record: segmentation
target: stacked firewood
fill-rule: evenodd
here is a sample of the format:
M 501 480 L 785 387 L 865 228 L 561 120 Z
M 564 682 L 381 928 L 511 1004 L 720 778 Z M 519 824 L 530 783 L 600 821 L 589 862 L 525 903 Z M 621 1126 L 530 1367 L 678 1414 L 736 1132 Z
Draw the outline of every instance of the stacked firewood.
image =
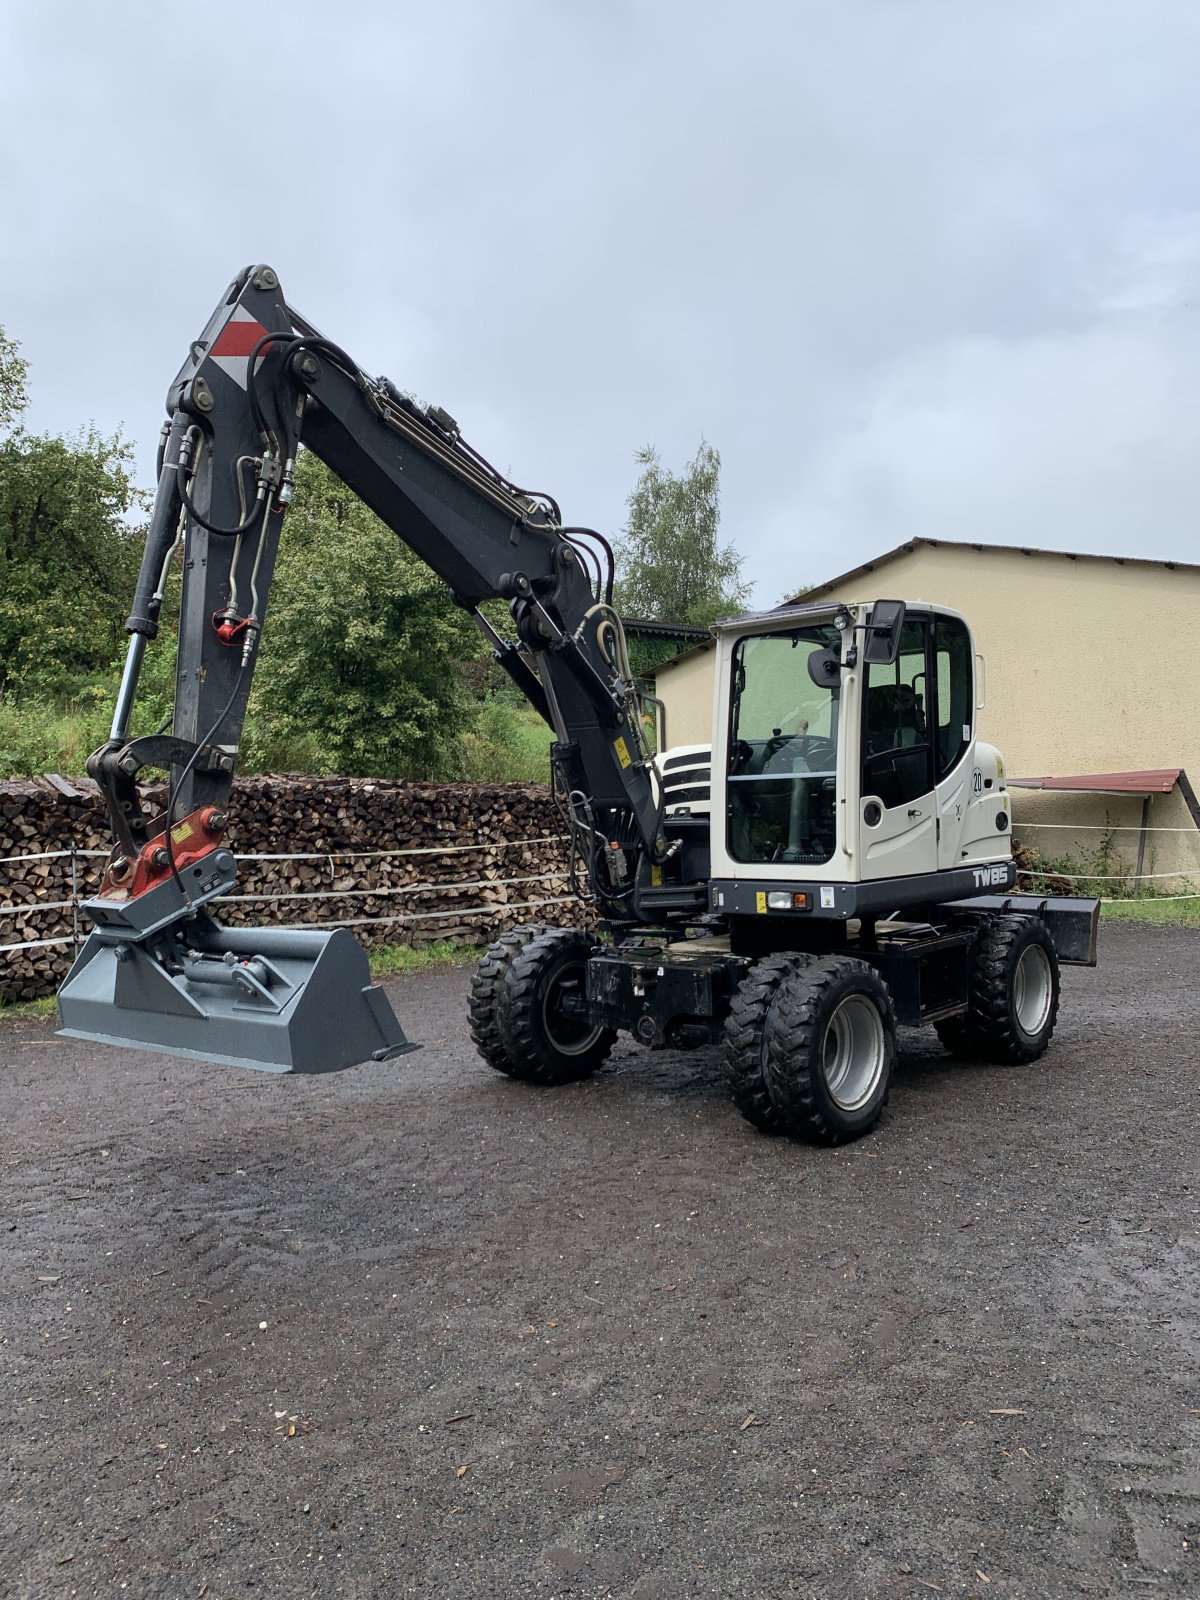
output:
M 560 819 L 544 786 L 410 783 L 401 781 L 261 776 L 235 782 L 227 842 L 239 857 L 239 882 L 212 910 L 226 923 L 347 924 L 365 945 L 485 942 L 507 927 L 535 920 L 575 925 L 586 910 L 570 893 Z M 0 1001 L 52 994 L 71 962 L 74 940 L 86 936 L 89 924 L 76 905 L 97 888 L 110 846 L 103 806 L 94 783 L 51 776 L 0 782 L 0 947 L 20 944 L 23 949 L 0 951 Z M 153 810 L 165 803 L 161 787 L 150 786 L 144 796 Z

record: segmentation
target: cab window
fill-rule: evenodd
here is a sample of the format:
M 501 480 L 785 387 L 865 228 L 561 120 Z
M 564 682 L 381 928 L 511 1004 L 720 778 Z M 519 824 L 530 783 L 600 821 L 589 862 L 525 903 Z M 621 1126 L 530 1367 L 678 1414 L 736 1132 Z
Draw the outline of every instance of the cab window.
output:
M 866 668 L 862 794 L 877 797 L 887 810 L 903 805 L 929 793 L 933 786 L 931 765 L 932 745 L 929 723 L 929 690 L 927 666 L 927 620 L 908 617 L 901 632 L 899 659 L 893 664 L 872 663 Z
M 728 847 L 732 858 L 740 862 L 821 864 L 831 860 L 836 844 L 836 771 L 840 680 L 826 687 L 815 684 L 807 671 L 809 656 L 829 648 L 840 649 L 840 636 L 830 623 L 741 639 L 734 650 L 728 774 Z
M 936 738 L 936 774 L 938 783 L 959 764 L 969 747 L 973 722 L 973 656 L 970 636 L 965 624 L 958 618 L 940 616 L 935 619 L 934 648 L 936 668 L 937 731 Z

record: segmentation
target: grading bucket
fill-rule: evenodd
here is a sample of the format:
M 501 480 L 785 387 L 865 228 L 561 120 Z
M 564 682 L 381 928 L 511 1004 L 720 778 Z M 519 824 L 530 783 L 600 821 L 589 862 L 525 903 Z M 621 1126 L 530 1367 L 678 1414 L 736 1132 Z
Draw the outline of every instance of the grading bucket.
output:
M 103 929 L 91 934 L 59 990 L 60 1033 L 67 1037 L 276 1072 L 319 1073 L 340 1070 L 369 1060 L 384 1061 L 413 1050 L 380 987 L 371 981 L 366 954 L 348 930 L 226 929 L 205 912 L 199 912 L 186 923 L 147 941 L 124 938 Z

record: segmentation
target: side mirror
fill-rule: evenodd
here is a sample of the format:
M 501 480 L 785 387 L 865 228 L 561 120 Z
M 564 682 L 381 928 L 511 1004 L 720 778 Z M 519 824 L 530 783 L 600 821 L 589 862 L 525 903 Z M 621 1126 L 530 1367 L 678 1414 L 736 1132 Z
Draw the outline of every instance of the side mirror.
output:
M 834 647 L 828 647 L 824 649 L 811 651 L 807 659 L 807 667 L 810 678 L 819 688 L 831 688 L 838 684 L 840 677 L 840 662 L 838 650 Z
M 900 649 L 901 632 L 905 621 L 906 609 L 904 601 L 880 600 L 873 604 L 870 621 L 867 625 L 863 656 L 865 663 L 893 665 L 897 661 Z

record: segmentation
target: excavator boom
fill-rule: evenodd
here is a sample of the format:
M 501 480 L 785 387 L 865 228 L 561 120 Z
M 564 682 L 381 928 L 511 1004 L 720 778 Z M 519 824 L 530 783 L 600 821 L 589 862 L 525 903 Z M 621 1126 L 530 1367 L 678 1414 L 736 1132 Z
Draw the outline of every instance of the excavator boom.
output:
M 59 992 L 64 1033 L 283 1070 L 326 1070 L 410 1048 L 355 944 L 346 932 L 224 930 L 204 907 L 234 886 L 237 862 L 224 843 L 239 747 L 298 450 L 308 447 L 441 577 L 490 640 L 496 658 L 553 728 L 552 776 L 584 891 L 615 929 L 695 911 L 694 897 L 663 887 L 663 865 L 673 853 L 663 831 L 661 792 L 643 733 L 620 619 L 612 605 L 612 553 L 601 536 L 565 527 L 554 499 L 512 485 L 464 440 L 454 419 L 438 407 L 421 407 L 387 379 L 374 379 L 288 305 L 275 271 L 260 265 L 240 273 L 209 320 L 169 391 L 154 504 L 128 627 L 130 642 L 109 740 L 87 763 L 105 798 L 115 846 L 100 891 L 85 907 L 96 926 Z M 174 711 L 169 731 L 129 736 L 143 652 L 157 635 L 169 569 L 181 551 L 183 568 Z M 168 803 L 160 816 L 147 815 L 137 783 L 147 768 L 169 773 Z M 479 608 L 494 598 L 508 601 L 515 639 L 501 638 Z M 337 1027 L 312 1030 L 316 1016 L 337 1017 Z

